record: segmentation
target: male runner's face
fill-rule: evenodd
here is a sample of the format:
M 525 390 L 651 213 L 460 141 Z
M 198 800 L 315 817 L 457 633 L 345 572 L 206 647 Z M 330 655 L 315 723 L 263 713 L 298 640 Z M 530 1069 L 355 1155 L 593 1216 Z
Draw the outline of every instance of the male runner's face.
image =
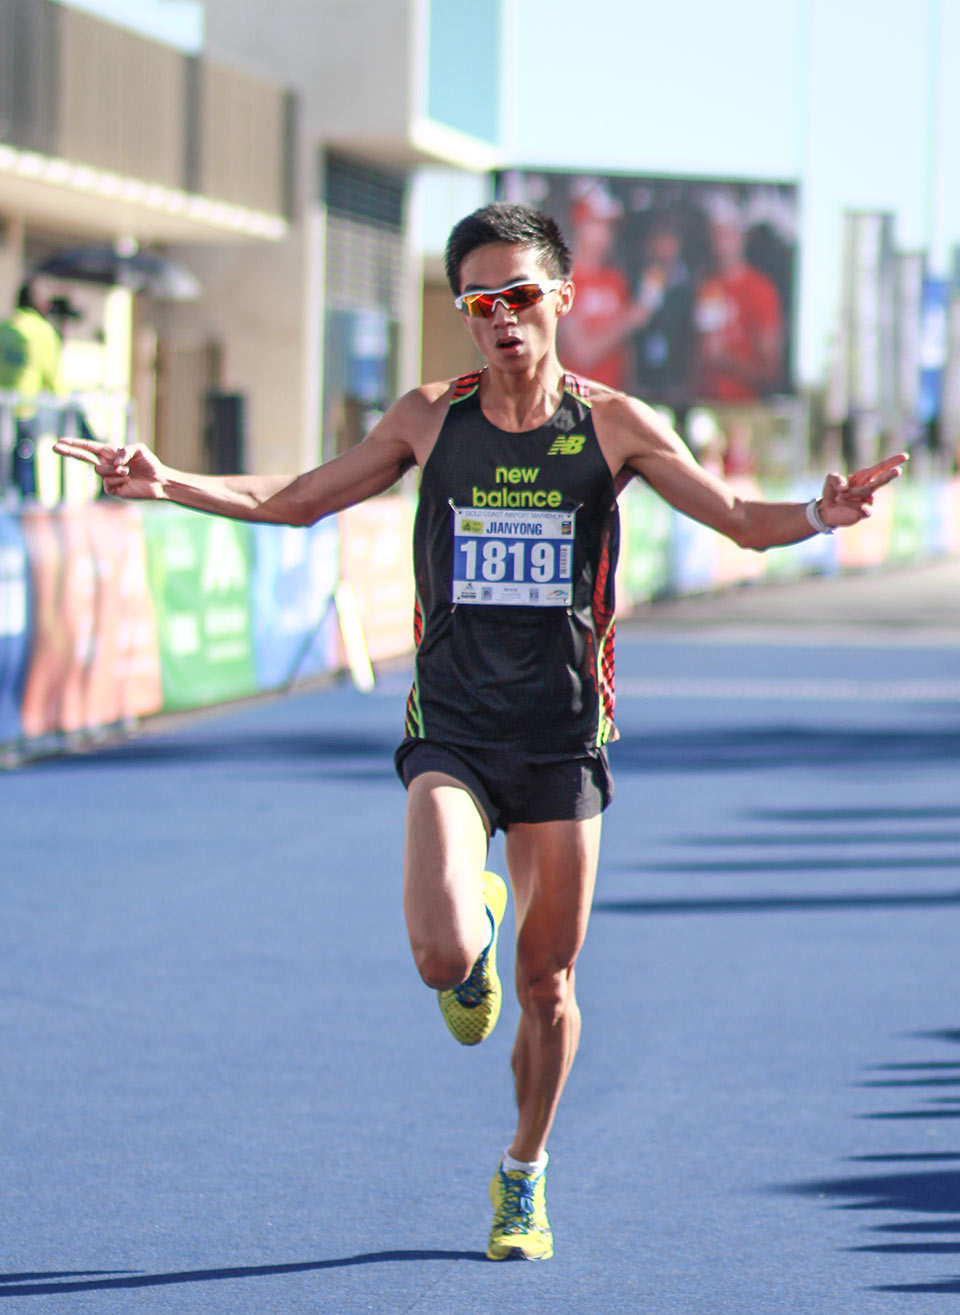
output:
M 537 304 L 518 311 L 510 311 L 498 302 L 490 319 L 462 317 L 476 346 L 491 366 L 512 373 L 521 373 L 534 367 L 548 354 L 555 351 L 558 320 L 572 298 L 572 290 L 569 284 L 555 292 L 549 293 Z M 546 281 L 552 277 L 527 246 L 497 242 L 478 248 L 464 258 L 460 273 L 460 292 L 476 289 L 497 289 L 523 280 Z

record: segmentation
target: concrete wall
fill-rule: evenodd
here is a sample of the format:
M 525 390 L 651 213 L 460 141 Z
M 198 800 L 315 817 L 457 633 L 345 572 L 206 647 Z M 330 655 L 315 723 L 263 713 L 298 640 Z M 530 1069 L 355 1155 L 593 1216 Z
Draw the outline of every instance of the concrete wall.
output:
M 304 333 L 304 227 L 295 225 L 286 241 L 267 245 L 176 249 L 174 254 L 195 272 L 204 285 L 203 301 L 163 308 L 157 321 L 162 343 L 169 349 L 204 351 L 215 345 L 219 358 L 217 385 L 221 390 L 246 394 L 246 469 L 260 473 L 297 473 L 306 463 L 302 443 L 304 384 L 302 349 Z M 190 441 L 195 453 L 191 462 L 190 446 L 179 447 L 178 458 L 195 467 L 202 459 L 198 432 Z
M 212 58 L 239 58 L 296 86 L 303 99 L 303 128 L 307 135 L 341 143 L 402 140 L 411 116 L 415 45 L 414 0 L 352 0 L 346 5 L 327 0 L 208 0 L 206 7 L 207 46 Z
M 426 381 L 452 378 L 476 368 L 482 361 L 462 323 L 462 317 L 453 304 L 452 296 L 446 282 L 430 281 L 423 287 L 422 379 Z

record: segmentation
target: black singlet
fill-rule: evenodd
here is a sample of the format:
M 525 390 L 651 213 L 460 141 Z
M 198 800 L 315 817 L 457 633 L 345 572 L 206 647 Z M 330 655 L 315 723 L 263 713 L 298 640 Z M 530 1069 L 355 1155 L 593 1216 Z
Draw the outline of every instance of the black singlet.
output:
M 416 678 L 407 703 L 405 735 L 453 744 L 515 747 L 530 757 L 546 759 L 597 753 L 613 734 L 614 576 L 620 532 L 614 482 L 595 434 L 587 385 L 568 373 L 559 407 L 547 424 L 518 434 L 495 427 L 482 412 L 479 393 L 481 371 L 460 377 L 435 445 L 423 469 L 414 532 Z

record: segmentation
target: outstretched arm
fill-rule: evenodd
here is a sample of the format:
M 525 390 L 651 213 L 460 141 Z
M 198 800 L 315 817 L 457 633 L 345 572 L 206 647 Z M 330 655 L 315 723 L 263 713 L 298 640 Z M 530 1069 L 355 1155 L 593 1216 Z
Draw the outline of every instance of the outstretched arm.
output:
M 614 467 L 623 474 L 638 473 L 676 509 L 726 535 L 742 547 L 760 550 L 803 540 L 817 533 L 807 518 L 805 503 L 768 502 L 740 497 L 731 486 L 702 468 L 665 420 L 650 408 L 632 398 L 611 398 L 604 406 L 603 425 Z M 871 467 L 847 476 L 828 474 L 817 507 L 822 522 L 830 529 L 853 525 L 871 514 L 873 497 L 879 489 L 899 476 L 908 456 L 900 452 Z
M 362 443 L 324 465 L 300 476 L 208 475 L 178 471 L 164 465 L 150 449 L 141 445 L 119 448 L 79 439 L 64 439 L 55 445 L 56 452 L 90 463 L 102 479 L 105 492 L 126 499 L 168 500 L 191 508 L 236 519 L 306 526 L 329 514 L 388 489 L 415 462 L 417 435 L 430 424 L 432 396 L 419 389 L 394 404 Z

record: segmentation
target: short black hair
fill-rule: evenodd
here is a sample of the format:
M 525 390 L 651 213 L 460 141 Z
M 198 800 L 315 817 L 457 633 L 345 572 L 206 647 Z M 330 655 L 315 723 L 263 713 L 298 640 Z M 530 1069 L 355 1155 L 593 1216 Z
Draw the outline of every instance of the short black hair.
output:
M 17 309 L 27 309 L 36 311 L 38 309 L 32 282 L 28 280 L 21 284 L 18 294 L 17 301 Z
M 529 247 L 550 277 L 569 278 L 573 267 L 572 253 L 557 223 L 551 216 L 528 205 L 506 202 L 495 202 L 477 210 L 458 222 L 450 233 L 445 252 L 445 268 L 448 281 L 454 296 L 460 295 L 460 272 L 463 261 L 475 250 L 485 245 L 504 243 Z

